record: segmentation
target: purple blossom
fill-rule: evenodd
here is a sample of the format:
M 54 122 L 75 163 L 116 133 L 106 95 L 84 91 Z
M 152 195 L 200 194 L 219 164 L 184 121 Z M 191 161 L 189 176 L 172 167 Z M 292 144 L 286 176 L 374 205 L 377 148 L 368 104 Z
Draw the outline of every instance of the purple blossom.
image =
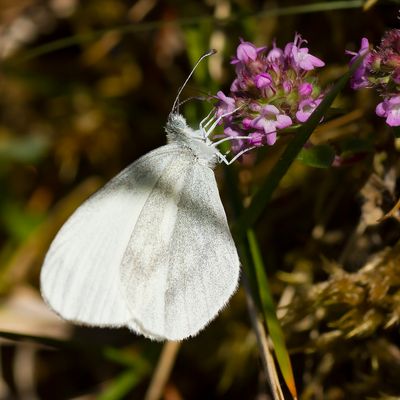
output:
M 290 81 L 286 80 L 282 82 L 282 87 L 285 94 L 287 94 L 291 92 L 292 88 L 292 83 Z
M 252 102 L 249 104 L 249 108 L 252 112 L 256 113 L 260 113 L 263 109 L 263 106 L 257 102 Z
M 243 119 L 242 122 L 243 129 L 248 130 L 252 128 L 253 127 L 252 123 L 253 123 L 252 119 L 251 119 L 247 117 Z
M 235 79 L 232 83 L 230 89 L 231 92 L 238 92 L 240 89 L 240 85 L 239 87 L 240 82 L 239 79 Z
M 296 113 L 296 117 L 299 122 L 303 122 L 307 121 L 310 116 L 313 112 L 318 106 L 322 100 L 322 98 L 316 99 L 314 100 L 309 98 L 304 100 L 303 100 L 299 103 L 299 107 L 297 112 Z
M 317 67 L 322 67 L 326 64 L 322 60 L 308 53 L 310 49 L 306 48 L 297 48 L 296 46 L 292 46 L 292 53 L 293 61 L 295 66 L 306 71 L 310 71 Z
M 271 145 L 275 143 L 276 139 L 276 133 L 277 129 L 283 129 L 293 124 L 290 117 L 285 114 L 280 112 L 278 108 L 272 105 L 268 105 L 264 107 L 261 115 L 253 120 L 250 127 L 257 129 L 259 132 L 263 132 L 266 138 L 267 143 Z
M 258 52 L 259 53 L 265 49 L 265 47 L 258 48 L 251 43 L 243 40 L 241 38 L 241 42 L 237 49 L 236 53 L 236 57 L 232 58 L 231 64 L 246 63 L 253 61 L 257 59 Z
M 277 124 L 275 120 L 264 118 L 266 117 L 257 117 L 253 122 L 252 127 L 258 130 L 258 133 L 265 137 L 266 143 L 269 145 L 274 145 L 277 139 Z
M 302 69 L 306 71 L 310 71 L 317 67 L 322 67 L 326 64 L 322 60 L 310 54 L 308 48 L 301 48 L 301 44 L 306 43 L 306 41 L 302 39 L 300 35 L 296 34 L 294 42 L 290 43 L 286 45 L 284 53 L 286 57 L 292 61 L 292 66 L 295 68 Z
M 281 49 L 277 47 L 275 41 L 273 44 L 273 47 L 269 52 L 267 56 L 267 61 L 270 62 L 275 62 L 280 61 L 283 57 L 284 53 L 283 53 L 282 49 Z
M 291 125 L 292 121 L 290 117 L 284 113 L 279 110 L 276 106 L 272 105 L 266 105 L 262 110 L 260 116 L 254 119 L 252 123 L 252 127 L 255 128 L 262 129 L 266 135 L 278 129 L 283 129 Z
M 260 116 L 262 117 L 257 117 L 252 123 L 251 127 L 261 131 L 266 135 L 276 132 L 276 121 Z
M 361 40 L 361 46 L 358 52 L 354 52 L 346 50 L 345 53 L 353 56 L 350 61 L 351 64 L 355 62 L 359 57 L 364 55 L 369 49 L 369 42 L 367 38 L 363 37 Z
M 283 129 L 288 127 L 292 125 L 292 120 L 290 116 L 283 114 L 277 115 L 277 119 L 276 126 L 278 129 Z
M 300 96 L 302 97 L 306 97 L 310 96 L 313 90 L 313 87 L 311 83 L 305 82 L 300 85 L 299 84 L 299 89 L 298 91 Z
M 264 137 L 262 133 L 258 132 L 253 132 L 249 134 L 250 139 L 249 141 L 252 146 L 260 147 L 261 146 L 264 144 Z
M 291 118 L 284 113 L 279 110 L 276 106 L 272 105 L 268 105 L 264 107 L 262 111 L 262 115 L 266 118 L 273 119 L 275 118 L 276 122 L 276 127 L 280 129 L 286 128 L 292 124 L 292 122 Z
M 254 81 L 255 84 L 258 89 L 261 89 L 266 88 L 271 86 L 273 82 L 272 78 L 270 74 L 263 72 L 265 73 L 261 73 L 255 76 Z
M 274 145 L 277 139 L 277 133 L 275 130 L 274 132 L 270 132 L 270 133 L 266 135 L 266 140 L 267 144 L 271 146 Z
M 250 61 L 255 61 L 257 57 L 257 49 L 254 45 L 249 42 L 242 42 L 238 47 L 237 49 L 236 58 L 232 60 L 232 64 L 235 64 L 241 62 L 246 63 Z
M 236 108 L 235 103 L 235 99 L 227 96 L 221 91 L 218 91 L 216 96 L 219 100 L 216 116 L 219 117 L 225 114 L 232 113 L 235 109 Z
M 262 114 L 265 116 L 271 117 L 279 115 L 279 109 L 274 105 L 267 105 L 262 108 Z
M 358 68 L 354 72 L 351 81 L 350 86 L 351 84 L 352 89 L 358 89 L 370 86 L 367 77 L 367 70 L 370 64 L 370 58 L 367 54 L 369 50 L 369 42 L 367 38 L 362 38 L 361 43 L 361 47 L 357 53 L 349 51 L 346 51 L 346 54 L 353 55 L 350 61 L 350 67 L 359 57 L 363 57 L 362 61 Z
M 235 130 L 228 126 L 224 128 L 224 132 L 226 136 L 231 137 L 241 136 L 241 133 Z
M 386 118 L 386 123 L 390 126 L 400 126 L 400 95 L 398 95 L 393 97 L 384 99 L 384 101 L 378 104 L 376 108 L 376 113 L 378 116 Z
M 232 150 L 236 153 L 240 151 L 243 146 L 244 145 L 243 140 L 239 139 L 235 140 L 232 140 L 232 145 L 231 143 Z M 224 128 L 224 134 L 228 137 L 234 137 L 241 136 L 241 133 L 235 130 L 228 126 Z

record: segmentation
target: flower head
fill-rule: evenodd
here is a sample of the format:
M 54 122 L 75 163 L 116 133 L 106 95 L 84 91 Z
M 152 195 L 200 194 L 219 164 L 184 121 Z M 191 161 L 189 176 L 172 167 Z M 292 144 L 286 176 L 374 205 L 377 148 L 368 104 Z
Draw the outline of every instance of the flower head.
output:
M 363 57 L 362 61 L 354 73 L 351 82 L 352 89 L 358 89 L 366 87 L 376 89 L 384 100 L 377 105 L 376 112 L 378 116 L 386 118 L 386 123 L 390 126 L 400 126 L 400 94 L 400 29 L 393 29 L 385 33 L 381 41 L 380 46 L 371 49 L 367 39 L 363 38 L 361 42 L 361 49 L 356 53 L 347 51 L 347 53 L 353 56 L 350 61 L 352 65 L 359 57 Z
M 257 147 L 265 145 L 273 145 L 278 138 L 281 130 L 293 125 L 296 120 L 299 124 L 306 120 L 321 100 L 323 96 L 314 74 L 315 69 L 324 65 L 323 61 L 309 53 L 309 49 L 305 47 L 306 41 L 297 33 L 292 43 L 288 43 L 282 50 L 274 42 L 269 52 L 266 47 L 257 47 L 253 44 L 242 39 L 232 60 L 236 73 L 236 77 L 231 85 L 229 94 L 217 93 L 216 117 L 230 113 L 223 118 L 224 134 L 231 137 L 236 136 L 247 137 L 249 140 L 234 140 L 235 144 L 233 150 L 237 152 L 249 147 Z

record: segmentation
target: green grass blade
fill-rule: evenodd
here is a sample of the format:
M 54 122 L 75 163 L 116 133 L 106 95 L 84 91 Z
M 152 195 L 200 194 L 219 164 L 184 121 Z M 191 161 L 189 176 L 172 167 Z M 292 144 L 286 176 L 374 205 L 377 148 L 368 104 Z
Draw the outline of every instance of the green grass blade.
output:
M 260 252 L 252 229 L 247 237 L 242 235 L 235 235 L 235 241 L 239 252 L 243 270 L 247 278 L 252 299 L 256 304 L 257 308 L 262 314 L 267 324 L 270 336 L 273 342 L 279 366 L 286 383 L 294 398 L 296 398 L 296 388 L 291 365 L 281 329 L 275 313 L 275 307 L 270 293 Z M 235 214 L 238 215 L 242 212 L 243 208 L 237 186 L 237 180 L 234 168 L 225 168 L 225 177 L 228 185 L 231 189 L 231 204 Z M 260 356 L 264 352 L 260 348 Z M 266 364 L 269 361 L 264 360 Z
M 283 332 L 276 315 L 276 311 L 273 299 L 270 290 L 266 274 L 264 265 L 256 236 L 252 229 L 247 229 L 247 238 L 257 279 L 259 294 L 262 310 L 268 329 L 269 334 L 273 343 L 276 357 L 282 374 L 289 390 L 294 398 L 297 398 L 297 392 L 292 367 Z
M 142 380 L 143 376 L 138 371 L 133 369 L 130 369 L 125 371 L 115 378 L 102 393 L 98 396 L 98 400 L 119 400 L 123 398 Z

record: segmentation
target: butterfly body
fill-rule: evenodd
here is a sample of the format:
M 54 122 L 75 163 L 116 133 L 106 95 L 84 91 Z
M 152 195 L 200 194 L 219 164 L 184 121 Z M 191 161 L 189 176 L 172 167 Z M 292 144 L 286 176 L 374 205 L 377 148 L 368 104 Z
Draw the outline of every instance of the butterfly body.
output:
M 183 116 L 179 114 L 171 114 L 165 128 L 166 130 L 168 143 L 179 145 L 190 150 L 199 162 L 204 165 L 207 165 L 213 169 L 217 161 L 217 149 L 213 146 L 211 141 L 205 136 L 205 132 L 201 130 L 194 130 L 187 125 Z

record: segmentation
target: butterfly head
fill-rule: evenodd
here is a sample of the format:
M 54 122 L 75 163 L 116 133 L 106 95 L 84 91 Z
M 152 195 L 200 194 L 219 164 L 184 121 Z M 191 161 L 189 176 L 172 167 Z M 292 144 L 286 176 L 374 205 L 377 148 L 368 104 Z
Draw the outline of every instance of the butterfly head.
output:
M 170 113 L 165 129 L 167 136 L 167 140 L 169 144 L 176 144 L 190 150 L 193 153 L 200 163 L 213 167 L 217 161 L 217 151 L 215 147 L 211 146 L 212 143 L 205 137 L 201 129 L 195 130 L 189 127 L 184 117 L 178 113 Z

